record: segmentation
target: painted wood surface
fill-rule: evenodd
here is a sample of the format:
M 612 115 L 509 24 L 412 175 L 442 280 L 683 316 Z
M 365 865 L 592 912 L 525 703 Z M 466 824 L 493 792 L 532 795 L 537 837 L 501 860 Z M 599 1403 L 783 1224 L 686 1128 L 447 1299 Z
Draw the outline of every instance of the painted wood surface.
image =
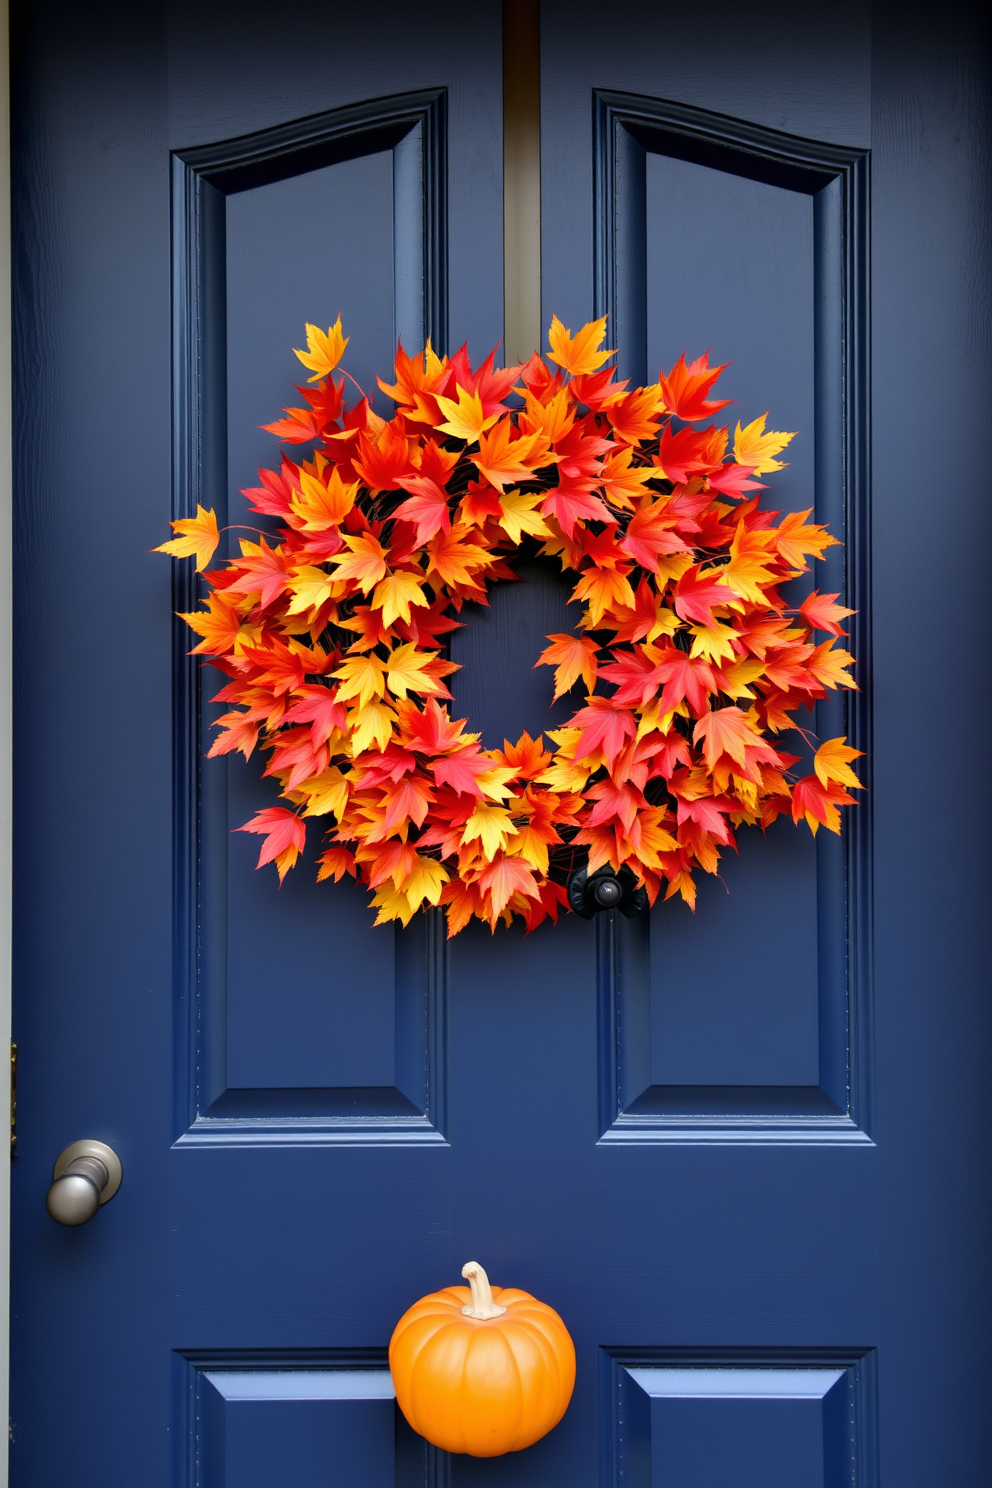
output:
M 350 370 L 368 387 L 397 334 L 485 353 L 502 335 L 501 13 L 491 2 L 460 15 L 215 1 L 90 8 L 46 0 L 17 10 L 14 66 L 17 478 L 17 1008 L 21 1132 L 14 1174 L 13 1483 L 25 1488 L 689 1488 L 982 1488 L 987 1471 L 990 1026 L 985 948 L 988 680 L 983 625 L 988 508 L 978 284 L 987 268 L 981 25 L 967 5 L 940 16 L 847 0 L 813 16 L 770 0 L 698 14 L 626 0 L 607 14 L 549 0 L 541 6 L 544 311 L 571 323 L 613 314 L 625 365 L 639 378 L 711 344 L 741 412 L 801 431 L 775 502 L 826 519 L 847 541 L 817 578 L 856 605 L 861 694 L 816 721 L 871 747 L 871 793 L 842 842 L 812 842 L 781 822 L 704 887 L 696 917 L 672 902 L 633 922 L 563 920 L 530 936 L 472 925 L 446 946 L 438 916 L 377 930 L 359 889 L 316 884 L 306 861 L 277 889 L 235 827 L 269 798 L 259 765 L 203 760 L 216 681 L 197 673 L 173 615 L 196 591 L 148 551 L 199 498 L 244 522 L 243 486 L 275 448 L 259 430 L 288 396 L 302 320 L 346 319 Z M 467 1258 L 554 1306 L 577 1342 L 577 1393 L 561 1426 L 527 1452 L 485 1462 L 434 1452 L 397 1417 L 384 1354 L 393 1324 L 416 1297 L 455 1281 Z M 455 697 L 488 744 L 562 721 L 535 660 L 546 633 L 573 623 L 555 574 L 535 565 L 454 636 Z M 81 1135 L 111 1142 L 125 1164 L 122 1191 L 89 1226 L 61 1231 L 44 1214 L 44 1193 L 57 1152 Z M 948 717 L 933 680 L 953 688 L 954 767 L 941 777 L 942 818 L 918 769 Z M 907 589 L 930 571 L 935 587 L 906 643 Z

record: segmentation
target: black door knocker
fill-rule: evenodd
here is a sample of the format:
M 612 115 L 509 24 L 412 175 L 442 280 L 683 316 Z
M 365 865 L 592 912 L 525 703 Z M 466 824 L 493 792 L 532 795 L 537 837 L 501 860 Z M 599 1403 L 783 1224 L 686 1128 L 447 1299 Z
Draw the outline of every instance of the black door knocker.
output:
M 635 916 L 648 908 L 647 892 L 643 886 L 639 886 L 633 872 L 624 865 L 616 875 L 609 867 L 602 867 L 590 876 L 584 867 L 573 873 L 568 884 L 568 898 L 570 907 L 575 914 L 588 919 L 605 910 L 617 909 L 627 917 Z

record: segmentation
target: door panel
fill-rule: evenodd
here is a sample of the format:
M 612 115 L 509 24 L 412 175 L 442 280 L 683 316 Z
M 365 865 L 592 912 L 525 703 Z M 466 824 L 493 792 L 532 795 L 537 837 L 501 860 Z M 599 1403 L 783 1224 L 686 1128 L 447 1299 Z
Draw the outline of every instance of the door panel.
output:
M 19 1156 L 14 1168 L 14 1488 L 651 1488 L 981 1487 L 990 1287 L 979 1242 L 989 1138 L 989 1018 L 982 990 L 983 837 L 985 467 L 967 287 L 978 269 L 977 40 L 965 6 L 942 13 L 940 45 L 906 10 L 846 1 L 814 16 L 772 0 L 696 13 L 628 0 L 610 14 L 542 3 L 543 305 L 573 327 L 606 312 L 625 375 L 643 378 L 710 345 L 741 417 L 800 431 L 788 469 L 769 483 L 776 508 L 815 511 L 843 540 L 815 577 L 853 607 L 860 694 L 817 714 L 814 729 L 871 747 L 872 789 L 837 843 L 779 824 L 742 837 L 691 913 L 672 901 L 633 921 L 562 919 L 533 933 L 471 925 L 450 943 L 437 913 L 375 929 L 363 890 L 315 882 L 313 851 L 279 888 L 238 826 L 272 798 L 259 761 L 207 759 L 218 675 L 200 673 L 172 611 L 195 608 L 196 580 L 150 555 L 170 516 L 215 505 L 232 542 L 260 520 L 239 495 L 279 446 L 261 430 L 293 395 L 302 323 L 345 317 L 349 369 L 368 392 L 395 339 L 486 354 L 503 323 L 499 5 L 458 15 L 226 0 L 79 8 L 52 0 L 16 9 L 18 942 Z M 526 1452 L 483 1461 L 429 1450 L 397 1414 L 385 1359 L 392 1325 L 417 1296 L 451 1282 L 470 1256 L 559 1309 L 577 1344 L 576 1397 L 559 1428 Z M 574 626 L 561 576 L 536 563 L 465 611 L 451 641 L 456 705 L 490 746 L 564 721 L 537 656 L 547 634 Z M 58 1229 L 43 1211 L 53 1159 L 82 1135 L 110 1141 L 125 1166 L 120 1195 L 80 1231 Z M 955 681 L 954 732 L 964 765 L 944 780 L 938 836 L 958 853 L 948 877 L 921 804 L 922 678 Z M 906 583 L 931 563 L 955 606 L 913 612 L 909 663 Z M 942 472 L 937 522 L 920 472 Z M 869 204 L 878 266 L 868 319 Z M 968 479 L 945 479 L 948 447 Z

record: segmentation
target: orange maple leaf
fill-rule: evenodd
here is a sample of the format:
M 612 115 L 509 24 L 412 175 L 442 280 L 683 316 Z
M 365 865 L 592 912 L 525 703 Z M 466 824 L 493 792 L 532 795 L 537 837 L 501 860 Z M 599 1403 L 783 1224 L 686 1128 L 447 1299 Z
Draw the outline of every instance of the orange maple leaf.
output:
M 343 336 L 340 313 L 337 321 L 325 334 L 317 326 L 307 323 L 306 330 L 308 348 L 306 352 L 294 348 L 294 353 L 303 364 L 314 373 L 307 382 L 315 382 L 330 374 L 338 364 L 350 339 Z
M 177 558 L 196 556 L 196 571 L 203 571 L 211 560 L 220 540 L 216 516 L 213 509 L 206 510 L 198 503 L 196 517 L 179 519 L 170 523 L 173 531 L 180 535 L 151 550 L 157 552 L 162 552 Z
M 602 367 L 609 357 L 615 354 L 615 349 L 601 350 L 604 338 L 607 317 L 586 324 L 573 337 L 554 314 L 549 334 L 550 359 L 574 376 L 591 373 Z

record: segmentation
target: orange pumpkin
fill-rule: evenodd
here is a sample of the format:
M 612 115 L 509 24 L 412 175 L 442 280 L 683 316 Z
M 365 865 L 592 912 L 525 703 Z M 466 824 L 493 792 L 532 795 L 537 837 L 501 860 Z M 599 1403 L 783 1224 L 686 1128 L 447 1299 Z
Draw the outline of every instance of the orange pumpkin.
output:
M 404 1314 L 395 1328 L 389 1347 L 389 1361 L 398 1403 L 410 1425 L 435 1446 L 454 1452 L 487 1458 L 522 1449 L 539 1440 L 559 1422 L 571 1399 L 575 1376 L 575 1350 L 559 1314 L 527 1293 L 514 1288 L 491 1289 L 484 1269 L 471 1261 L 461 1270 L 471 1287 L 455 1286 L 423 1297 Z

